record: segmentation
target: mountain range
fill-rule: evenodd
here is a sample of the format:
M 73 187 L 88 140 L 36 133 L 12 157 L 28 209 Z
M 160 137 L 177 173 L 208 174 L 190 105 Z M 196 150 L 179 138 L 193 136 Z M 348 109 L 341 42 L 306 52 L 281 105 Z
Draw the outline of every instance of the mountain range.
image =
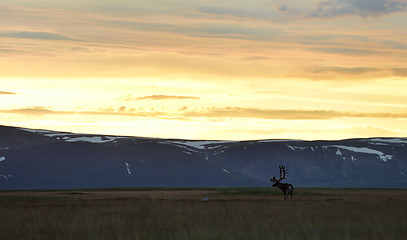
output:
M 279 177 L 279 165 L 285 166 L 288 172 L 284 181 L 299 187 L 403 188 L 407 188 L 407 138 L 367 138 L 332 141 L 309 141 L 280 139 L 248 141 L 223 141 L 168 139 L 72 133 L 4 126 L 0 126 L 0 190 L 15 189 L 61 189 L 129 187 L 263 187 L 272 185 L 269 180 L 274 176 Z

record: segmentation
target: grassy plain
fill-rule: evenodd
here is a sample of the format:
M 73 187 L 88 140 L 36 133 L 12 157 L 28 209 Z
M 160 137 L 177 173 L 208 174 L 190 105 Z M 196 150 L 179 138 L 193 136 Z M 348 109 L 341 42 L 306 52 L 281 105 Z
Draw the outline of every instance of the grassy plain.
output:
M 296 189 L 293 201 L 283 201 L 282 193 L 276 189 L 265 188 L 175 189 L 124 189 L 49 191 L 0 191 L 0 239 L 98 239 L 217 239 L 318 239 L 404 239 L 407 235 L 407 190 L 371 189 Z

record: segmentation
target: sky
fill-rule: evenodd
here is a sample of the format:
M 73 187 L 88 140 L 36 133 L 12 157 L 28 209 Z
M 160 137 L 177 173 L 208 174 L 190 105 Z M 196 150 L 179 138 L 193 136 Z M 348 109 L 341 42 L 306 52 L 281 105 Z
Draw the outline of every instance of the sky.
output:
M 0 125 L 14 126 L 81 133 L 104 134 L 168 138 L 225 140 L 288 139 L 325 140 L 370 137 L 407 137 L 407 0 L 223 0 L 170 0 L 79 0 L 0 0 Z

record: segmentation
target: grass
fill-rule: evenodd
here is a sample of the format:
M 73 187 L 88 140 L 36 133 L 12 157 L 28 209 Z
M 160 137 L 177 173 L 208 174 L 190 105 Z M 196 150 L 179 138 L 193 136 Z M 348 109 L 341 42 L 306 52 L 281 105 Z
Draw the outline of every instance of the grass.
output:
M 293 201 L 283 201 L 283 195 L 276 189 L 251 188 L 231 189 L 145 189 L 106 190 L 33 191 L 0 192 L 0 239 L 153 239 L 331 239 L 403 239 L 407 234 L 407 190 L 359 189 L 296 189 Z M 206 197 L 210 199 L 206 201 L 201 200 Z

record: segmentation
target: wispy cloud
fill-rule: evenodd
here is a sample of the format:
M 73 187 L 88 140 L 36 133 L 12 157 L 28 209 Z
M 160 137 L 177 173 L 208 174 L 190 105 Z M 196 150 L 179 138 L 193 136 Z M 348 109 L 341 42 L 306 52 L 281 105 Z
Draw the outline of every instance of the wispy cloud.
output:
M 352 67 L 330 66 L 313 66 L 311 67 L 306 67 L 302 69 L 303 73 L 302 74 L 303 76 L 313 80 L 332 80 L 341 79 L 341 81 L 352 81 L 357 78 L 360 79 L 369 80 L 373 78 L 384 77 L 396 76 L 400 77 L 404 77 L 406 73 L 403 70 L 403 68 L 396 69 L 392 68 L 370 67 Z
M 331 18 L 345 16 L 357 16 L 365 18 L 370 17 L 378 17 L 389 14 L 397 12 L 405 12 L 407 9 L 407 2 L 402 0 L 325 0 L 327 1 L 322 1 L 317 4 L 317 8 L 310 12 L 308 16 L 315 18 Z
M 79 4 L 62 2 L 26 4 L 10 4 L 0 16 L 0 21 L 14 27 L 1 31 L 0 36 L 18 38 L 18 41 L 5 41 L 2 50 L 15 57 L 7 60 L 5 70 L 1 74 L 5 76 L 56 77 L 82 77 L 95 76 L 112 77 L 176 75 L 201 75 L 217 77 L 221 75 L 230 78 L 258 78 L 285 77 L 284 71 L 294 66 L 298 69 L 304 66 L 309 68 L 312 62 L 332 64 L 339 62 L 351 65 L 348 61 L 361 56 L 376 58 L 375 62 L 385 61 L 384 57 L 391 56 L 393 61 L 400 63 L 405 61 L 405 41 L 402 37 L 403 31 L 399 33 L 365 25 L 356 29 L 348 23 L 339 24 L 334 20 L 298 21 L 304 13 L 320 7 L 326 10 L 339 8 L 334 4 L 356 7 L 360 11 L 367 4 L 367 11 L 380 10 L 380 3 L 390 12 L 394 9 L 404 9 L 405 1 L 374 0 L 370 1 L 331 0 L 321 1 L 315 6 L 315 1 L 278 0 L 273 3 L 258 0 L 250 3 L 227 1 L 220 3 L 213 1 L 176 1 L 170 6 L 164 4 L 157 6 L 157 2 L 138 4 L 142 1 L 124 1 L 110 2 L 87 1 L 86 6 Z M 48 57 L 28 65 L 22 65 L 17 68 L 8 67 L 22 62 L 17 57 L 24 59 L 27 55 Z M 354 64 L 354 68 L 368 68 L 372 65 L 361 61 Z M 292 77 L 302 77 L 301 71 L 289 71 Z M 56 41 L 36 41 L 36 46 L 27 43 L 30 39 L 51 40 Z M 81 39 L 73 45 L 68 41 L 58 41 Z M 29 16 L 32 21 L 24 20 Z M 139 14 L 137 18 L 133 17 L 135 13 Z
M 283 3 L 279 4 L 276 8 L 277 10 L 283 12 L 287 12 L 288 10 L 288 5 Z
M 198 100 L 201 98 L 194 96 L 184 96 L 166 95 L 148 95 L 150 96 L 138 97 L 126 96 L 123 100 L 127 101 L 140 100 L 185 100 L 187 99 Z
M 1 48 L 0 47 L 0 52 L 7 53 L 11 53 L 16 52 L 16 50 Z
M 17 94 L 15 92 L 1 91 L 0 90 L 0 94 L 9 95 Z
M 124 106 L 121 106 L 116 109 L 114 108 L 101 109 L 97 111 L 70 111 L 54 110 L 49 108 L 38 106 L 33 107 L 5 110 L 0 110 L 0 113 L 20 114 L 30 116 L 57 115 L 95 115 L 118 116 L 140 117 L 163 118 L 182 118 L 185 120 L 190 120 L 194 118 L 240 118 L 263 119 L 286 120 L 326 120 L 340 118 L 370 118 L 393 119 L 407 119 L 407 113 L 367 112 L 347 112 L 331 110 L 316 110 L 294 109 L 270 109 L 248 108 L 233 107 L 219 108 L 206 108 L 191 110 L 186 107 L 181 108 L 174 112 L 148 111 L 132 109 L 129 109 Z
M 358 67 L 348 67 L 326 66 L 316 66 L 312 67 L 303 69 L 303 75 L 309 78 L 314 80 L 327 79 L 347 79 L 351 81 L 356 77 L 359 78 L 364 78 L 369 79 L 373 77 L 386 76 L 391 77 L 389 76 L 402 77 L 407 77 L 407 68 L 390 68 Z M 352 76 L 354 78 L 349 79 L 348 76 Z
M 274 110 L 266 109 L 250 108 L 230 107 L 225 108 L 212 108 L 206 109 L 202 111 L 192 111 L 184 113 L 187 117 L 215 117 L 238 118 L 250 118 L 273 119 L 287 119 L 291 120 L 306 119 L 328 119 L 336 117 L 340 114 L 336 111 L 316 110 Z
M 359 67 L 316 67 L 311 70 L 312 73 L 324 74 L 322 73 L 334 73 L 338 74 L 355 75 L 380 71 L 384 70 L 382 69 L 375 68 Z
M 371 49 L 366 49 L 358 47 L 350 48 L 352 47 L 340 47 L 334 46 L 336 47 L 314 47 L 309 49 L 316 52 L 328 53 L 346 55 L 355 56 L 366 55 L 380 54 L 384 53 L 379 50 Z
M 38 32 L 22 31 L 22 32 L 2 33 L 0 33 L 0 37 L 20 38 L 28 39 L 32 39 L 51 40 L 74 40 L 69 37 L 61 34 L 49 32 Z
M 403 77 L 407 77 L 407 68 L 393 68 L 392 71 L 393 69 L 393 74 L 396 76 Z
M 124 106 L 121 106 L 116 109 L 112 108 L 101 109 L 97 111 L 77 111 L 55 110 L 49 108 L 41 106 L 34 106 L 32 107 L 24 108 L 20 108 L 5 110 L 0 110 L 0 113 L 4 113 L 19 114 L 30 116 L 56 115 L 95 115 L 118 116 L 123 116 L 146 117 L 156 117 L 165 115 L 165 113 L 150 111 L 151 112 L 145 111 L 137 111 L 134 109 L 128 109 Z
M 283 91 L 271 90 L 267 90 L 263 91 L 257 91 L 253 93 L 255 94 L 281 94 L 282 92 Z
M 32 106 L 34 107 L 22 108 L 6 110 L 0 110 L 0 112 L 7 113 L 19 114 L 28 115 L 39 116 L 43 115 L 56 114 L 71 114 L 75 112 L 69 111 L 55 111 L 45 107 L 39 106 Z
M 214 117 L 237 118 L 252 118 L 269 119 L 292 120 L 318 120 L 329 119 L 346 117 L 353 118 L 407 118 L 407 113 L 367 113 L 349 112 L 345 112 L 330 110 L 314 110 L 292 109 L 268 109 L 250 108 L 230 107 L 225 108 L 208 108 L 201 111 L 193 111 L 185 112 L 183 115 L 187 117 Z

